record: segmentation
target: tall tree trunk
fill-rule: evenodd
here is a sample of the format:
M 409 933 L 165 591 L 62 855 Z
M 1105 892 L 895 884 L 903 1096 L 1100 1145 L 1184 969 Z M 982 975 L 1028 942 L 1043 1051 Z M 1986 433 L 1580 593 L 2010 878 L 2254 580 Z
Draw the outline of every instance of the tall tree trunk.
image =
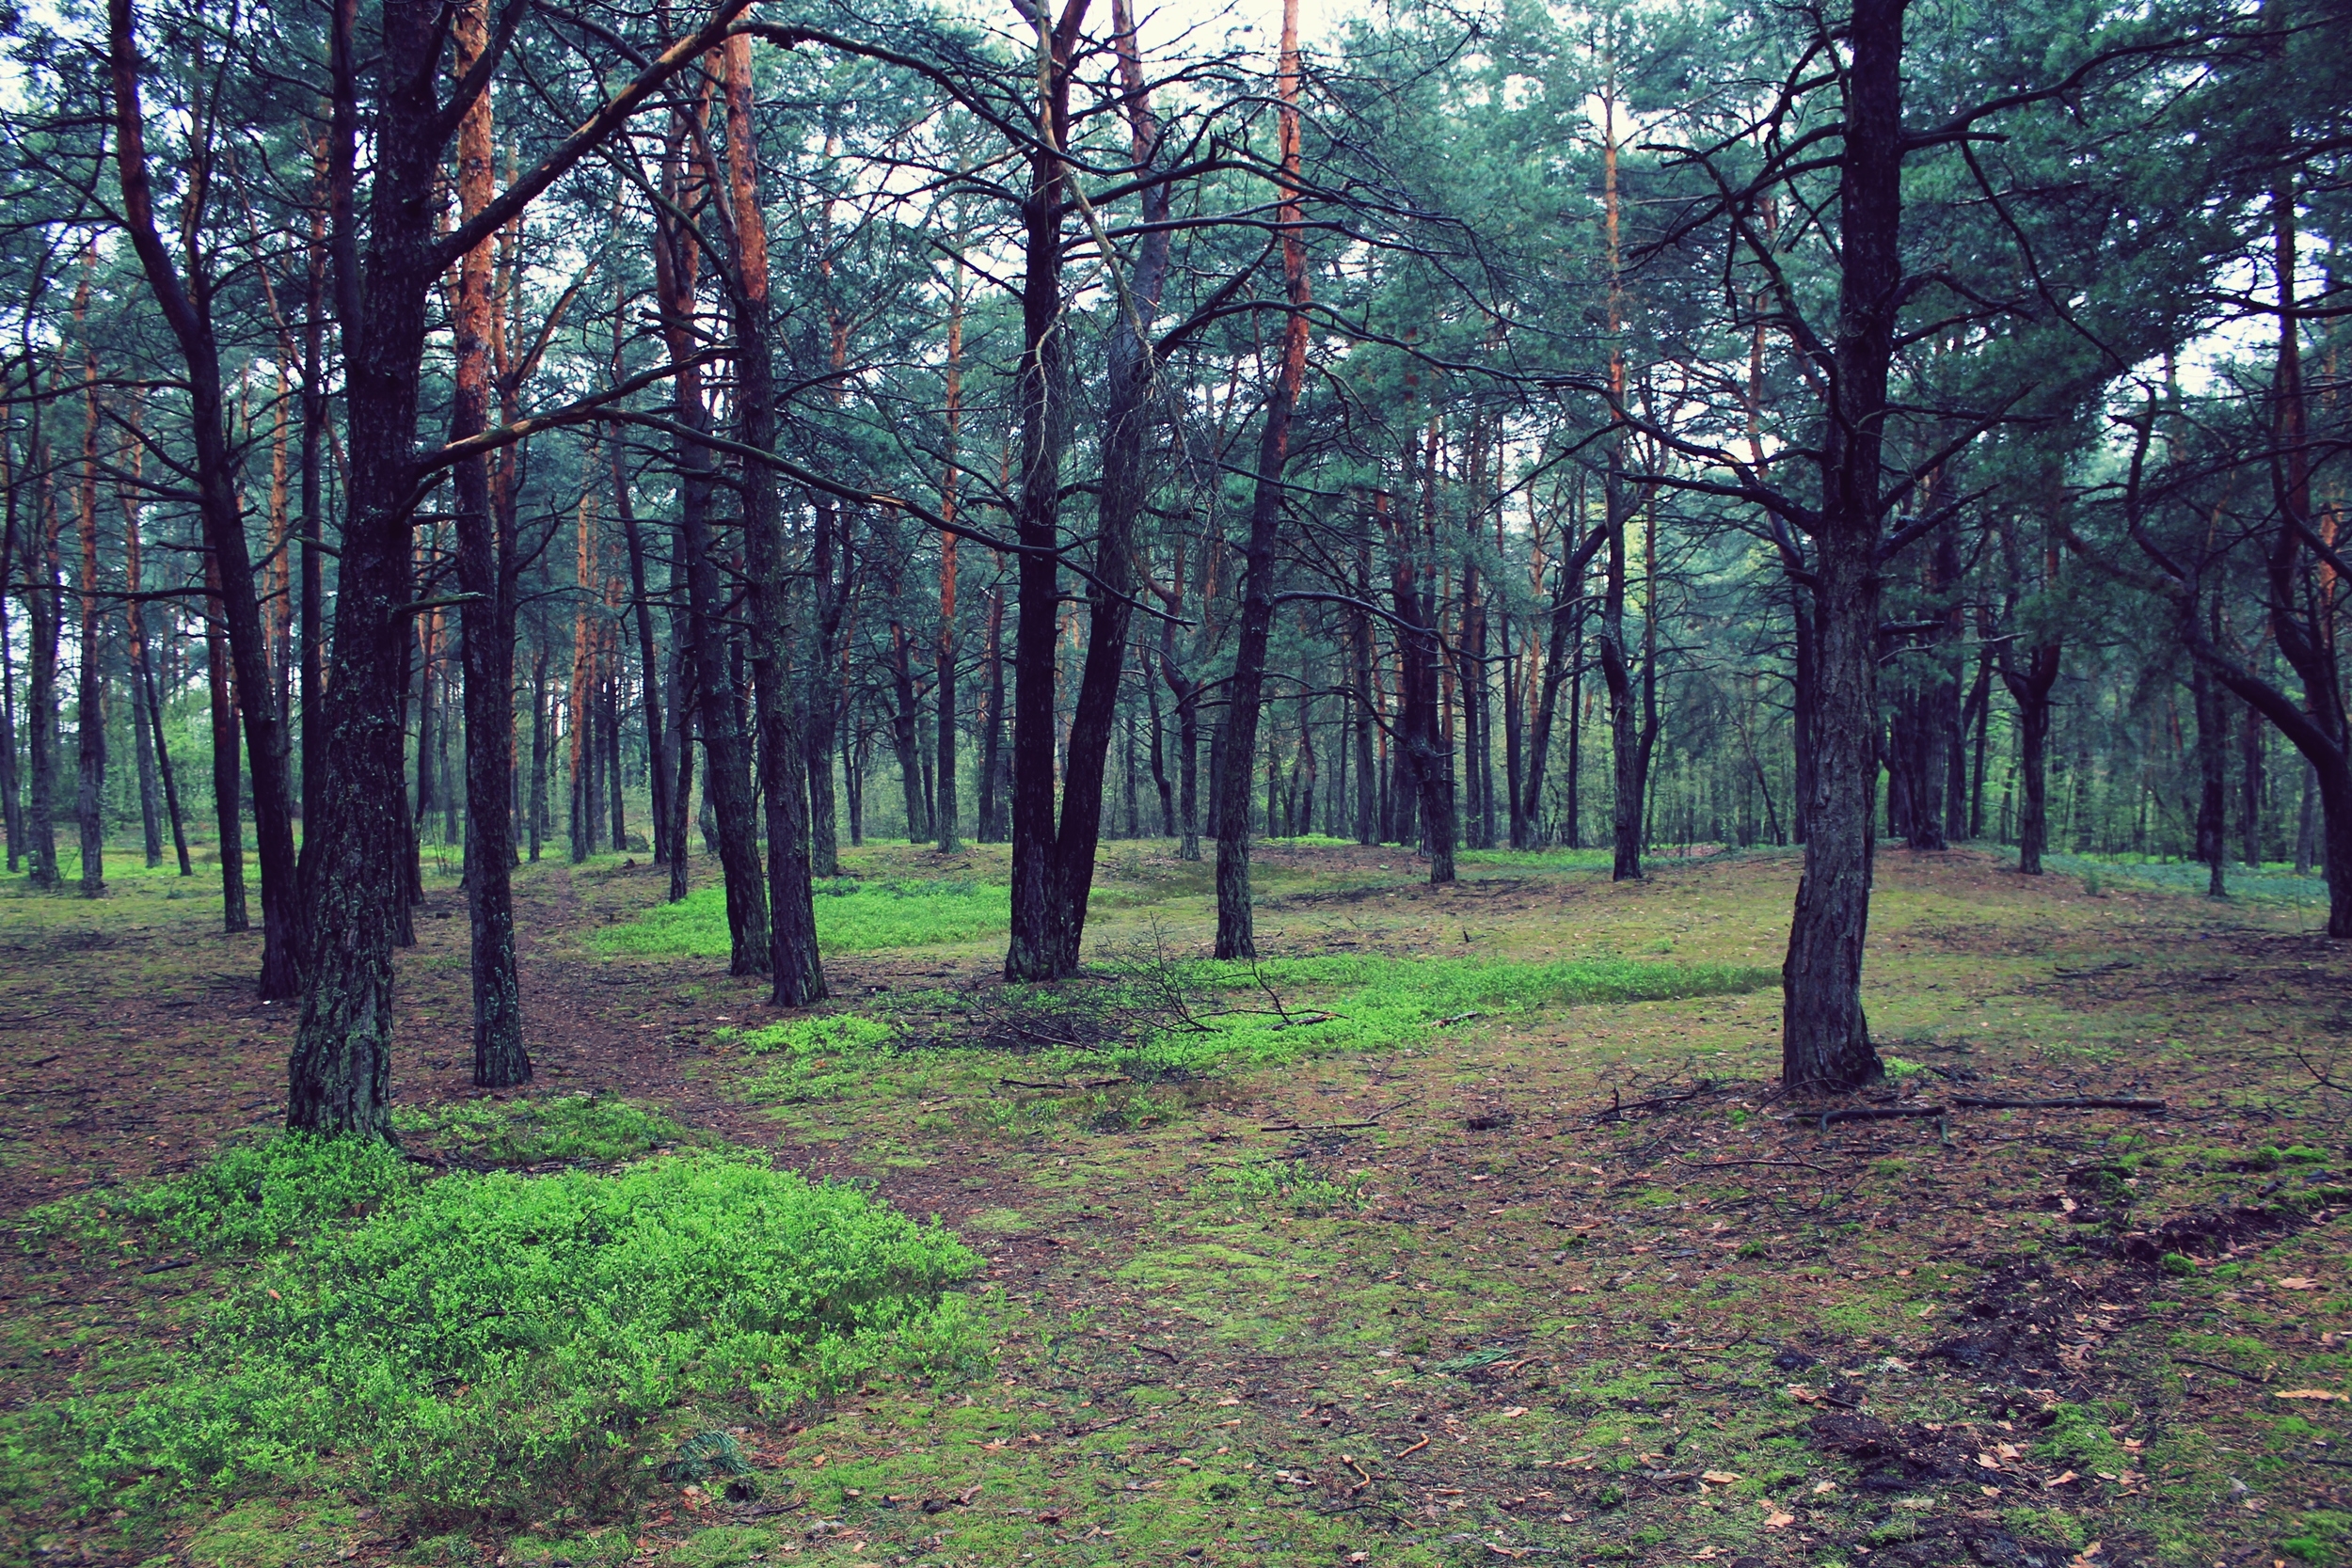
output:
M 1625 527 L 1630 509 L 1625 482 L 1613 462 L 1603 489 L 1607 536 L 1606 577 L 1598 653 L 1610 701 L 1613 774 L 1613 880 L 1641 879 L 1643 873 L 1641 858 L 1645 839 L 1646 783 L 1639 701 L 1628 655 L 1625 631 L 1628 570 Z M 1645 598 L 1655 585 L 1645 584 Z
M 668 898 L 673 903 L 684 900 L 689 893 L 688 823 L 693 768 L 692 717 L 694 712 L 691 639 L 674 611 L 671 617 L 673 643 L 671 672 L 671 711 L 675 717 L 675 745 L 669 759 L 675 771 L 670 794 L 668 838 L 671 849 Z M 674 605 L 682 594 L 684 572 L 675 557 L 672 563 L 670 597 Z
M 921 843 L 931 836 L 923 784 L 917 739 L 919 710 L 913 668 L 910 638 L 901 623 L 894 619 L 890 626 L 893 692 L 892 723 L 895 752 L 898 766 L 908 838 L 911 843 Z
M 1883 1071 L 1869 1038 L 1860 993 L 1871 874 L 1878 720 L 1875 666 L 1881 592 L 1879 551 L 1884 504 L 1882 484 L 1884 414 L 1900 296 L 1902 0 L 1854 0 L 1845 92 L 1843 176 L 1840 186 L 1840 300 L 1834 349 L 1836 371 L 1819 459 L 1822 482 L 1818 527 L 1816 773 L 1809 803 L 1805 866 L 1795 905 L 1784 978 L 1783 1082 L 1789 1089 L 1841 1090 L 1877 1080 Z
M 643 700 L 648 745 L 648 773 L 652 813 L 651 851 L 655 863 L 665 864 L 678 849 L 671 832 L 670 793 L 675 774 L 675 738 L 665 726 L 660 689 L 661 665 L 658 654 L 652 605 L 647 589 L 644 545 L 634 509 L 623 444 L 616 438 L 612 443 L 612 483 L 627 547 L 643 685 Z M 621 315 L 616 312 L 615 334 L 619 337 Z M 619 360 L 616 343 L 614 371 L 618 379 Z
M 455 466 L 457 570 L 460 584 L 466 781 L 465 863 L 470 932 L 473 1083 L 480 1087 L 507 1087 L 530 1082 L 533 1070 L 524 1043 L 513 914 L 513 671 L 516 608 L 515 542 L 494 517 L 487 458 L 474 457 Z M 454 315 L 455 372 L 450 437 L 460 441 L 488 429 L 491 392 L 492 245 L 487 239 L 466 253 L 459 268 Z M 472 220 L 493 199 L 491 97 L 484 92 L 466 113 L 457 138 L 457 190 L 462 218 Z M 489 40 L 485 0 L 464 0 L 455 13 L 453 71 L 461 78 L 479 60 Z
M 26 853 L 28 880 L 35 889 L 55 890 L 60 885 L 54 816 L 57 786 L 59 701 L 56 683 L 63 607 L 58 561 L 58 524 L 53 483 L 45 477 L 39 483 L 38 522 L 25 542 L 28 634 Z M 228 745 L 233 767 L 235 739 L 233 729 Z M 37 453 L 35 467 L 44 466 Z
M 528 785 L 526 810 L 529 862 L 535 863 L 540 860 L 548 816 L 548 781 L 549 752 L 549 692 L 548 680 L 549 654 L 543 635 L 536 639 L 531 688 L 532 706 L 531 777 Z
M 1251 900 L 1248 824 L 1248 775 L 1254 750 L 1274 610 L 1274 556 L 1283 513 L 1283 478 L 1290 451 L 1290 426 L 1303 381 L 1311 301 L 1300 220 L 1300 160 L 1298 24 L 1297 0 L 1284 0 L 1278 77 L 1279 223 L 1283 273 L 1291 309 L 1284 320 L 1279 366 L 1264 413 L 1241 589 L 1235 660 L 1230 682 L 1218 790 L 1216 957 L 1226 959 L 1256 958 Z
M 2204 667 L 2192 664 L 2191 683 L 2201 788 L 2199 809 L 2195 824 L 2197 858 L 2209 867 L 2208 895 L 2217 899 L 2226 896 L 2226 809 L 2229 726 L 2225 690 Z
M 1149 757 L 1155 787 L 1160 800 L 1163 836 L 1176 837 L 1177 826 L 1173 785 L 1166 768 L 1164 731 L 1165 724 L 1158 699 L 1158 688 L 1147 670 L 1145 681 L 1150 736 Z
M 1142 198 L 1144 219 L 1152 230 L 1142 240 L 1133 270 L 1114 294 L 1118 315 L 1109 337 L 1096 541 L 1089 595 L 1089 636 L 1064 758 L 1059 823 L 1052 847 L 1052 876 L 1043 915 L 1046 931 L 1042 967 L 1024 968 L 1025 978 L 1055 978 L 1073 973 L 1078 965 L 1100 837 L 1107 761 L 1124 673 L 1136 580 L 1136 528 L 1151 492 L 1146 447 L 1155 373 L 1151 335 L 1168 270 L 1169 252 L 1168 186 L 1148 184 Z M 1138 172 L 1157 165 L 1160 135 L 1137 51 L 1131 0 L 1113 0 L 1113 31 L 1130 129 L 1132 164 Z
M 983 842 L 1001 842 L 1006 835 L 1001 808 L 1002 746 L 1005 694 L 1002 634 L 1004 597 L 1001 579 L 990 589 L 984 659 L 987 677 L 979 718 L 981 752 L 977 810 L 978 838 Z
M 951 854 L 961 851 L 957 792 L 957 595 L 958 539 L 952 531 L 941 532 L 939 625 L 936 657 L 937 773 L 935 821 L 939 853 Z M 961 422 L 962 272 L 959 265 L 953 278 L 946 348 L 945 430 L 946 451 L 940 486 L 940 516 L 949 523 L 956 521 L 959 494 L 958 446 Z
M 2243 860 L 2248 868 L 2259 870 L 2262 864 L 2262 807 L 2265 791 L 2265 721 L 2259 710 L 2249 705 L 2243 716 L 2241 752 L 2241 829 Z
M 100 419 L 94 352 L 87 363 L 86 421 L 78 513 L 81 564 L 77 714 L 77 808 L 81 858 L 81 894 L 87 898 L 104 895 L 104 792 L 107 759 L 104 627 L 100 608 L 97 432 Z M 83 301 L 77 299 L 76 317 L 81 318 Z
M 238 755 L 238 719 L 223 616 L 216 593 L 209 601 L 206 621 L 206 649 L 213 749 L 213 774 L 223 896 L 223 928 L 230 932 L 245 932 L 249 925 L 245 879 L 240 800 L 241 776 Z M 213 590 L 219 580 L 218 561 L 208 552 L 205 559 L 207 588 Z M 42 770 L 40 753 L 36 750 L 34 769 L 37 790 Z
M 1007 979 L 1023 980 L 1058 975 L 1061 924 L 1056 912 L 1056 696 L 1059 623 L 1059 495 L 1070 419 L 1061 291 L 1067 182 L 1064 160 L 1073 57 L 1088 0 L 1069 0 L 1052 26 L 1042 7 L 1032 15 L 1039 36 L 1040 146 L 1030 155 L 1030 187 L 1022 207 L 1025 247 L 1021 299 L 1022 344 L 1014 389 L 1020 430 L 1018 489 L 1014 508 L 1019 589 L 1013 652 L 1010 927 L 1004 971 Z
M 755 461 L 744 467 L 743 529 L 753 625 L 753 655 L 763 801 L 768 837 L 768 894 L 771 923 L 771 1002 L 800 1008 L 823 1001 L 827 994 L 815 927 L 808 840 L 808 757 L 800 730 L 803 703 L 793 689 L 784 534 L 776 473 Z M 739 437 L 753 453 L 772 454 L 776 437 L 776 402 L 772 377 L 768 245 L 758 189 L 750 40 L 737 34 L 723 46 L 732 262 L 728 279 L 734 319 Z M 820 660 L 812 673 L 820 686 L 830 668 Z
M 705 755 L 704 800 L 715 820 L 731 939 L 730 973 L 739 975 L 770 974 L 772 958 L 767 892 L 760 864 L 724 626 L 727 600 L 711 542 L 708 511 L 713 481 L 708 448 L 690 436 L 678 437 L 673 459 L 679 470 L 677 551 L 687 576 L 690 639 Z M 701 255 L 696 242 L 675 219 L 663 217 L 656 249 L 657 288 L 663 333 L 674 361 L 684 361 L 698 353 L 694 274 Z M 674 420 L 697 436 L 706 429 L 709 419 L 698 369 L 689 368 L 673 379 Z M 664 169 L 671 202 L 694 199 L 685 188 L 702 178 L 688 171 L 684 150 L 691 130 L 682 113 L 674 116 Z

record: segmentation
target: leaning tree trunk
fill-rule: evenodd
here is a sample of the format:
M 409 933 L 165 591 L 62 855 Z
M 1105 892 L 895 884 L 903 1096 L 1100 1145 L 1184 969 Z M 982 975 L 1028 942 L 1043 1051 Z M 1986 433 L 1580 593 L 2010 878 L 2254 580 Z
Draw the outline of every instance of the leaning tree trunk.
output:
M 1783 1084 L 1791 1090 L 1846 1090 L 1875 1080 L 1883 1072 L 1868 1036 L 1860 991 L 1871 877 L 1879 722 L 1875 657 L 1881 600 L 1882 453 L 1900 289 L 1902 0 L 1854 0 L 1851 27 L 1840 197 L 1841 272 L 1834 376 L 1820 450 L 1821 496 L 1817 532 L 1816 775 L 1808 806 L 1805 866 L 1795 904 L 1784 978 Z
M 1107 760 L 1125 667 L 1136 580 L 1136 531 L 1151 492 L 1146 446 L 1155 374 L 1150 335 L 1167 275 L 1169 252 L 1168 186 L 1148 185 L 1143 202 L 1146 224 L 1154 226 L 1140 245 L 1136 264 L 1115 302 L 1119 312 L 1109 341 L 1093 582 L 1089 588 L 1089 639 L 1065 754 L 1061 814 L 1054 847 L 1048 974 L 1031 978 L 1067 976 L 1078 966 L 1101 829 Z M 1114 35 L 1127 102 L 1134 165 L 1146 171 L 1156 162 L 1159 135 L 1135 44 L 1129 0 L 1114 0 Z
M 138 56 L 131 0 L 109 0 L 109 61 L 126 230 L 187 366 L 190 426 L 195 451 L 199 517 L 207 548 L 218 565 L 219 594 L 251 768 L 263 921 L 263 953 L 258 990 L 263 999 L 287 999 L 309 991 L 302 924 L 314 913 L 298 890 L 286 726 L 280 712 L 236 488 L 234 455 L 229 443 L 217 343 L 209 316 L 209 297 L 192 298 L 155 227 L 144 152 L 144 124 L 138 91 Z M 407 535 L 405 520 L 399 534 L 405 564 Z M 357 293 L 344 303 L 358 308 Z

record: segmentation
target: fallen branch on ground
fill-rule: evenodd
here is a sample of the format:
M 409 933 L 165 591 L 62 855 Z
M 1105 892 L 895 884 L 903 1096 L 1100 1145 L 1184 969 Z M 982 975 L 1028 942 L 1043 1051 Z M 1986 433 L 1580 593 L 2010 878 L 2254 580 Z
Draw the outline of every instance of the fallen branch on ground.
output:
M 1681 1095 L 1655 1098 L 1628 1103 L 1622 1102 L 1617 1090 L 1613 1089 L 1613 1103 L 1610 1109 L 1597 1114 L 1593 1118 L 1593 1125 L 1621 1119 L 1628 1113 L 1643 1110 L 1661 1109 L 1681 1104 L 1717 1090 L 1719 1086 L 1713 1080 L 1701 1080 L 1692 1089 Z
M 2204 1370 L 2222 1373 L 2257 1386 L 2265 1386 L 2266 1379 L 2250 1375 L 2223 1365 L 2186 1356 L 2173 1355 L 2169 1358 L 2179 1364 L 2193 1366 Z
M 2048 1099 L 2024 1099 L 1962 1095 L 1952 1097 L 1952 1103 L 1958 1106 L 1979 1108 L 2058 1109 L 2117 1109 L 2145 1112 L 2161 1112 L 2168 1109 L 2168 1102 L 2161 1100 L 2110 1097 L 2067 1097 Z
M 1940 1105 L 1918 1106 L 1882 1106 L 1855 1107 L 1826 1111 L 1820 1114 L 1818 1124 L 1820 1131 L 1826 1131 L 1831 1124 L 1837 1122 L 1939 1117 L 1947 1114 L 1947 1108 Z
M 1065 1082 L 1049 1082 L 1022 1080 L 1014 1078 L 1000 1078 L 999 1085 L 1040 1090 L 1066 1092 L 1079 1092 L 1130 1083 L 1133 1079 L 1120 1075 Z

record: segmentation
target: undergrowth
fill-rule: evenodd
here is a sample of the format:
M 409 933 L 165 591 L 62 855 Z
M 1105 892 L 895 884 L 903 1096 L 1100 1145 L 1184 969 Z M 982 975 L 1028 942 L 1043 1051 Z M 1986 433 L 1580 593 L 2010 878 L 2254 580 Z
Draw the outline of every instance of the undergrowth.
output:
M 36 1239 L 76 1234 L 87 1244 L 137 1247 L 144 1241 L 166 1248 L 184 1246 L 208 1254 L 245 1252 L 277 1245 L 336 1217 L 354 1215 L 415 1190 L 425 1179 L 424 1171 L 386 1142 L 358 1139 L 326 1139 L 291 1132 L 258 1142 L 228 1146 L 194 1173 L 142 1188 L 96 1191 L 37 1209 L 26 1216 L 27 1228 Z
M 591 1514 L 611 1511 L 646 1483 L 660 1434 L 700 1402 L 723 1402 L 771 1414 L 869 1377 L 961 1375 L 981 1360 L 975 1313 L 949 1289 L 978 1261 L 946 1230 L 916 1222 L 848 1185 L 816 1184 L 742 1154 L 702 1152 L 644 1161 L 614 1173 L 455 1174 L 377 1193 L 381 1205 L 358 1224 L 327 1223 L 241 1273 L 159 1379 L 133 1391 L 85 1391 L 73 1405 L 83 1494 L 90 1504 L 164 1503 L 183 1495 L 206 1501 L 321 1481 L 359 1489 L 423 1516 L 510 1516 L 561 1504 Z M 281 1178 L 304 1164 L 342 1186 L 353 1144 L 281 1139 L 270 1145 Z M 238 1183 L 211 1169 L 159 1189 L 151 1212 L 174 1212 Z
M 1236 1069 L 1279 1065 L 1311 1053 L 1391 1048 L 1423 1039 L 1438 1028 L 1508 1012 L 1555 1006 L 1673 999 L 1749 991 L 1778 982 L 1776 971 L 1727 965 L 1608 959 L 1534 963 L 1475 958 L 1406 959 L 1351 956 L 1313 957 L 1250 963 L 1163 959 L 1134 954 L 1066 984 L 903 993 L 885 1002 L 886 1016 L 840 1013 L 721 1034 L 718 1038 L 749 1054 L 778 1057 L 737 1086 L 745 1099 L 781 1104 L 846 1100 L 879 1088 L 887 1058 L 891 1092 L 919 1094 L 959 1057 L 976 1052 L 1019 1055 L 1022 1082 L 1049 1092 L 1063 1079 L 1105 1130 L 1161 1117 L 1169 1108 L 1139 1089 Z
M 501 1101 L 491 1099 L 395 1109 L 391 1121 L 396 1132 L 432 1139 L 457 1158 L 492 1164 L 525 1165 L 554 1162 L 610 1164 L 644 1155 L 658 1148 L 690 1141 L 689 1132 L 660 1111 L 623 1099 L 593 1093 Z
M 968 942 L 1009 928 L 1009 889 L 1003 885 L 965 880 L 860 880 L 844 878 L 817 883 L 814 904 L 820 953 L 827 955 Z M 650 956 L 725 956 L 731 948 L 723 888 L 714 886 L 696 891 L 681 902 L 657 906 L 637 918 L 599 930 L 593 940 L 602 951 Z
M 1364 1208 L 1370 1200 L 1370 1180 L 1362 1174 L 1350 1174 L 1336 1180 L 1323 1176 L 1305 1161 L 1275 1158 L 1246 1160 L 1230 1165 L 1190 1189 L 1188 1196 L 1213 1205 L 1253 1211 L 1277 1210 L 1309 1216 L 1351 1212 Z

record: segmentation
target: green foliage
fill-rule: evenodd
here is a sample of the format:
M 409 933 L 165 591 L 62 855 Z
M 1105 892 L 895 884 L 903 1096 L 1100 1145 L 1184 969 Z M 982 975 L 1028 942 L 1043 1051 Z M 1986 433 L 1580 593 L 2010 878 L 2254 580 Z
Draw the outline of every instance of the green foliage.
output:
M 644 1155 L 657 1148 L 688 1140 L 688 1131 L 661 1112 L 626 1100 L 593 1093 L 506 1101 L 485 1099 L 429 1107 L 404 1107 L 392 1113 L 396 1132 L 432 1136 L 461 1156 L 489 1164 L 522 1165 L 559 1161 L 609 1164 Z
M 91 1241 L 119 1242 L 126 1227 L 145 1230 L 165 1246 L 185 1245 L 209 1254 L 251 1251 L 311 1231 L 328 1219 L 362 1212 L 416 1190 L 426 1173 L 394 1148 L 379 1140 L 282 1133 L 256 1142 L 228 1146 L 199 1170 L 140 1189 L 87 1194 L 34 1211 L 27 1219 L 39 1234 L 78 1234 Z
M 844 878 L 818 884 L 814 906 L 820 951 L 826 955 L 962 942 L 1006 930 L 1009 923 L 1008 888 L 967 880 L 859 880 Z M 603 951 L 651 956 L 723 957 L 731 950 L 723 887 L 700 889 L 682 902 L 659 906 L 633 920 L 600 930 L 594 940 Z
M 649 1424 L 694 1398 L 739 1398 L 772 1410 L 885 1370 L 918 1375 L 961 1370 L 977 1362 L 972 1313 L 946 1289 L 973 1271 L 977 1258 L 935 1224 L 927 1227 L 847 1186 L 814 1183 L 740 1155 L 702 1153 L 644 1161 L 614 1173 L 451 1175 L 414 1189 L 355 1227 L 331 1227 L 263 1263 L 212 1312 L 165 1381 L 135 1395 L 86 1397 L 75 1411 L 87 1441 L 83 1476 L 93 1498 L 135 1481 L 154 1493 L 220 1495 L 325 1472 L 433 1513 L 505 1513 L 554 1499 L 608 1505 L 643 1479 Z
M 838 1100 L 872 1078 L 865 1069 L 899 1033 L 890 1022 L 855 1013 L 835 1013 L 781 1022 L 756 1029 L 721 1031 L 715 1037 L 755 1056 L 777 1054 L 780 1058 L 742 1087 L 749 1098 L 786 1104 Z
M 886 1022 L 853 1013 L 834 1013 L 779 1022 L 754 1029 L 730 1029 L 714 1032 L 713 1038 L 752 1055 L 783 1051 L 798 1056 L 833 1052 L 857 1053 L 880 1046 L 893 1037 L 897 1031 Z

